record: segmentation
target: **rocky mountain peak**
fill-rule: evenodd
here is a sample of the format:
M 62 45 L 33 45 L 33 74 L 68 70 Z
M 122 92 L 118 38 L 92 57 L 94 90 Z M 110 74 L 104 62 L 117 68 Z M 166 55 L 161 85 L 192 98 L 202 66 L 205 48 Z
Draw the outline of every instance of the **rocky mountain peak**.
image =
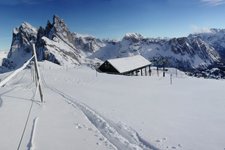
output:
M 55 32 L 60 33 L 65 37 L 65 35 L 66 37 L 68 32 L 69 34 L 69 30 L 63 19 L 62 19 L 59 17 L 55 15 L 53 17 L 53 24 L 52 25 L 54 26 Z
M 20 26 L 19 28 L 14 28 L 13 33 L 15 35 L 22 36 L 21 35 L 21 33 L 22 34 L 27 37 L 36 37 L 37 33 L 37 29 L 28 23 L 27 22 L 23 22 Z M 20 34 L 20 35 L 17 35 L 19 34 Z
M 26 22 L 23 22 L 20 27 L 20 29 L 34 32 L 37 32 L 37 29 L 30 24 Z
M 207 38 L 211 36 L 217 36 L 222 37 L 220 36 L 225 36 L 225 29 L 220 29 L 212 28 L 210 29 L 206 32 L 197 33 L 191 34 L 187 37 L 196 38 L 200 38 L 198 37 L 203 38 Z
M 211 33 L 224 33 L 225 35 L 225 29 L 220 29 L 212 28 L 210 29 Z
M 123 40 L 129 40 L 133 42 L 137 42 L 145 38 L 140 34 L 138 33 L 126 33 L 124 37 L 123 36 Z

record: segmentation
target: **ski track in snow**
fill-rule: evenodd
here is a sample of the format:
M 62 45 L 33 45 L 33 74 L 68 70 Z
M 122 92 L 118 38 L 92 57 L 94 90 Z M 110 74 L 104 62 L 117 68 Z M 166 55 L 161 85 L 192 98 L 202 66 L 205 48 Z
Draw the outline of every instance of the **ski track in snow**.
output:
M 2 107 L 3 103 L 3 101 L 0 95 L 0 107 Z
M 38 122 L 38 117 L 37 117 L 33 120 L 33 124 L 30 137 L 30 140 L 27 146 L 28 148 L 28 150 L 34 150 L 35 149 L 34 144 L 34 140 L 36 128 L 37 120 Z
M 78 108 L 79 108 L 91 123 L 99 130 L 101 134 L 119 150 L 160 150 L 142 138 L 140 136 L 136 131 L 125 125 L 119 125 L 109 121 L 96 112 L 86 105 L 82 103 L 80 103 L 77 99 L 72 97 L 57 89 L 48 85 L 47 84 L 44 78 L 43 74 L 41 74 L 43 83 L 43 85 L 47 88 L 63 97 L 67 103 L 72 105 L 73 107 Z

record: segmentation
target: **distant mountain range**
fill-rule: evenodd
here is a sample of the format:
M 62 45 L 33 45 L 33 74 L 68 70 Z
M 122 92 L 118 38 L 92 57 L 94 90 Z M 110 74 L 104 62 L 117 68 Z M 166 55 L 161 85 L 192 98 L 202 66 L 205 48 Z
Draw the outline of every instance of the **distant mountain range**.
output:
M 202 70 L 218 67 L 220 68 L 224 66 L 225 62 L 225 29 L 212 29 L 207 33 L 191 34 L 187 37 L 166 39 L 154 38 L 146 38 L 137 33 L 127 33 L 120 41 L 108 40 L 102 40 L 95 37 L 71 32 L 68 28 L 64 21 L 57 16 L 53 16 L 53 22 L 48 21 L 46 27 L 39 27 L 38 29 L 27 23 L 22 23 L 21 27 L 13 29 L 13 38 L 11 47 L 9 52 L 7 58 L 3 60 L 3 66 L 12 69 L 20 66 L 32 56 L 32 43 L 36 45 L 37 55 L 39 60 L 47 60 L 60 65 L 67 65 L 92 64 L 99 63 L 107 59 L 113 58 L 130 56 L 139 54 L 151 61 L 156 65 L 160 66 L 164 65 L 168 67 L 175 67 L 185 71 Z

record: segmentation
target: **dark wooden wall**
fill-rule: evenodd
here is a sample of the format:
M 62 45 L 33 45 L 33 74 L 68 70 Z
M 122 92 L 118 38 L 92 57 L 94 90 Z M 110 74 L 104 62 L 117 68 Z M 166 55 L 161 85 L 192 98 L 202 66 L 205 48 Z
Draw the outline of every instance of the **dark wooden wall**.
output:
M 107 61 L 105 61 L 99 68 L 100 71 L 113 74 L 119 74 L 119 72 Z

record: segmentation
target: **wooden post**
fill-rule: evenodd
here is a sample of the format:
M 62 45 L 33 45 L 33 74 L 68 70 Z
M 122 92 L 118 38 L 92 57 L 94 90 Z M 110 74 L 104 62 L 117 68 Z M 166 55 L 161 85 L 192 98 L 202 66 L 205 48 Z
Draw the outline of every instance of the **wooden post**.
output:
M 149 64 L 149 76 L 151 76 L 151 68 Z
M 170 83 L 172 86 L 172 74 L 170 74 Z
M 145 67 L 145 76 L 147 76 L 147 67 Z
M 37 58 L 35 46 L 36 45 L 32 44 L 33 48 L 34 62 L 34 66 L 37 79 L 37 81 L 36 81 L 38 86 L 41 100 L 42 103 L 43 101 L 43 95 L 41 86 L 40 81 L 40 73 L 38 67 Z
M 136 76 L 138 76 L 138 70 L 136 70 Z
M 163 66 L 163 77 L 165 77 L 165 66 Z
M 141 69 L 141 76 L 143 76 L 142 67 Z
M 157 76 L 159 76 L 159 67 L 157 65 Z

